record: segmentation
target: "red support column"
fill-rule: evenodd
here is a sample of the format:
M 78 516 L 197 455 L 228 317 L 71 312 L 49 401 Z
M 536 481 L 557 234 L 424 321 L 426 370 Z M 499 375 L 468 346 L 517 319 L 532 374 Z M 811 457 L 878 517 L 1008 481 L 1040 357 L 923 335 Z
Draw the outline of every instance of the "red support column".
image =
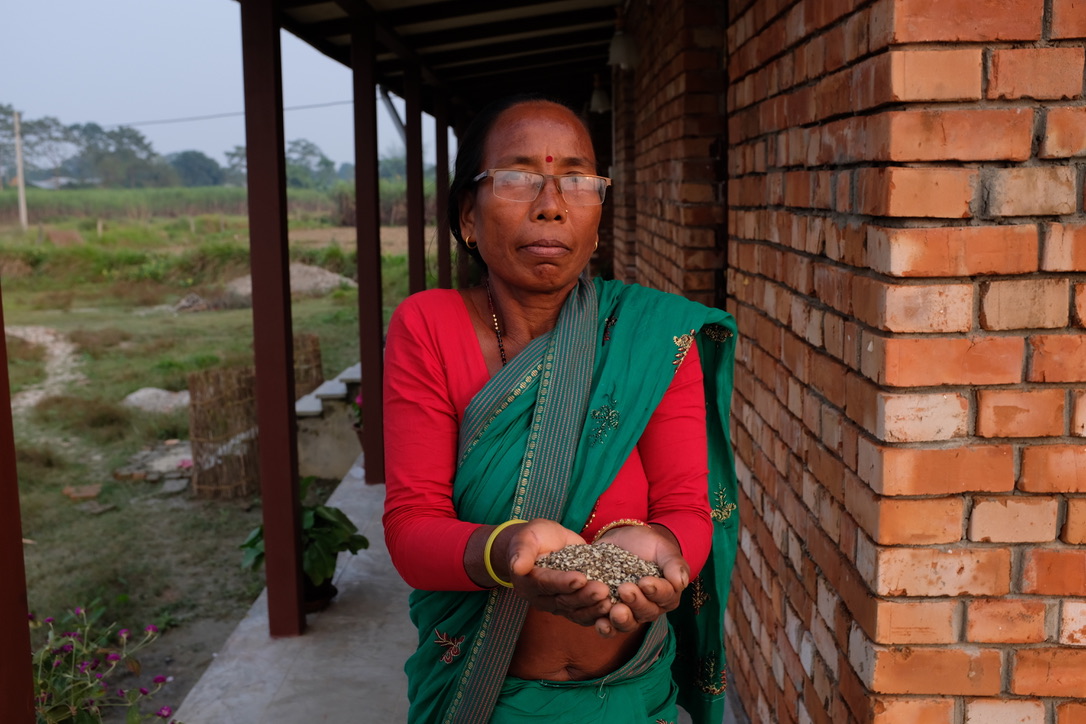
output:
M 384 483 L 383 416 L 382 386 L 383 372 L 383 313 L 378 175 L 376 48 L 372 23 L 356 20 L 352 27 L 351 66 L 353 71 L 355 142 L 357 258 L 359 329 L 359 343 L 362 374 L 361 386 L 364 406 L 363 445 L 366 483 L 374 484 Z
M 414 293 L 426 289 L 426 260 L 424 235 L 425 221 L 421 127 L 421 81 L 418 67 L 407 67 L 405 81 L 405 104 L 407 200 L 409 292 Z
M 0 568 L 4 581 L 0 588 L 0 656 L 0 721 L 12 724 L 33 724 L 35 720 L 33 708 L 33 694 L 27 596 L 12 416 L 5 335 L 0 334 Z M 2 301 L 0 294 L 0 330 L 4 329 Z
M 256 388 L 266 554 L 265 562 L 268 591 L 269 630 L 272 637 L 301 635 L 305 627 L 301 590 L 300 521 L 288 251 L 286 186 L 279 21 L 274 4 L 263 0 L 242 0 L 241 7 L 248 178 L 248 186 Z
M 446 100 L 440 94 L 435 101 L 435 202 L 437 237 L 438 283 L 439 288 L 452 288 L 450 233 L 446 211 L 448 201 L 449 171 L 448 117 Z

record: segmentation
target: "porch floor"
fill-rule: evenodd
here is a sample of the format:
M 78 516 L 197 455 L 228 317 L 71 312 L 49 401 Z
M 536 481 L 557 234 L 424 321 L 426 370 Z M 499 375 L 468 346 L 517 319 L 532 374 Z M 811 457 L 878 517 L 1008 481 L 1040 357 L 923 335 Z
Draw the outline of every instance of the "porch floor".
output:
M 406 722 L 407 713 L 406 678 L 402 665 L 415 648 L 416 632 L 408 617 L 408 588 L 393 567 L 384 543 L 381 515 L 384 501 L 384 485 L 365 485 L 360 458 L 328 501 L 344 510 L 370 542 L 370 548 L 354 556 L 342 556 L 334 581 L 340 593 L 324 612 L 308 615 L 305 635 L 273 640 L 268 634 L 266 591 L 258 598 L 176 712 L 175 718 L 188 724 L 313 724 L 320 722 Z M 731 697 L 723 724 L 747 721 Z M 684 711 L 679 722 L 691 722 Z

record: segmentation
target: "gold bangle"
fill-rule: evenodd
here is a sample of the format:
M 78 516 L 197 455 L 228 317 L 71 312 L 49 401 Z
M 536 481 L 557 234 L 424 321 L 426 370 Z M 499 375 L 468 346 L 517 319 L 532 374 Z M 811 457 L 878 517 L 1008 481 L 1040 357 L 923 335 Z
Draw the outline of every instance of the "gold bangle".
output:
M 520 519 L 511 519 L 494 527 L 487 540 L 484 549 L 484 564 L 487 572 L 496 583 L 504 587 L 512 588 L 514 584 L 503 580 L 497 575 L 491 563 L 491 554 L 494 543 L 499 533 L 511 525 L 528 522 Z
M 629 526 L 647 526 L 650 524 L 638 519 L 624 518 L 610 522 L 601 528 L 594 537 L 592 543 L 596 543 L 605 533 L 615 528 Z

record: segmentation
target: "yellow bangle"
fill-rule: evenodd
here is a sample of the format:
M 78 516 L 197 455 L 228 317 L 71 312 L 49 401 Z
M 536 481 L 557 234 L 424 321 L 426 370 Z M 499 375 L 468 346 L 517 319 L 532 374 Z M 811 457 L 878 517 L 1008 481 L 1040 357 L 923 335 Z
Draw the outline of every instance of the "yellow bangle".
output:
M 497 575 L 491 563 L 491 554 L 494 543 L 499 533 L 511 525 L 528 522 L 520 519 L 511 519 L 495 527 L 490 534 L 486 542 L 484 550 L 484 564 L 487 572 L 496 583 L 507 588 L 512 588 L 514 584 L 503 580 Z
M 649 524 L 638 519 L 626 518 L 622 518 L 611 522 L 601 528 L 594 537 L 592 543 L 596 543 L 607 532 L 615 528 L 629 526 L 648 526 Z

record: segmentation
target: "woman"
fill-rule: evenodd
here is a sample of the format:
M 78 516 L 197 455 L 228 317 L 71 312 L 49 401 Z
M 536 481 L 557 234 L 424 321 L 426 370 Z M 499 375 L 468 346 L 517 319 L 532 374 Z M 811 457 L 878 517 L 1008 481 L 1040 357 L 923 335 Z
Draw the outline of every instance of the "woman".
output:
M 675 296 L 614 282 L 590 282 L 582 275 L 598 240 L 600 213 L 609 180 L 596 175 L 595 155 L 585 125 L 563 105 L 532 97 L 502 101 L 481 112 L 460 142 L 450 202 L 450 226 L 459 243 L 484 267 L 484 284 L 464 291 L 432 290 L 411 296 L 396 310 L 387 336 L 385 392 L 387 483 L 385 530 L 392 561 L 413 589 L 410 614 L 419 631 L 419 648 L 407 663 L 411 722 L 676 722 L 676 685 L 691 685 L 679 700 L 699 720 L 719 722 L 723 706 L 723 609 L 735 546 L 735 486 L 727 429 L 735 328 L 729 316 Z M 547 552 L 596 540 L 609 542 L 658 564 L 663 575 L 621 585 L 613 603 L 606 585 L 582 574 L 540 568 L 534 562 Z M 687 651 L 676 656 L 676 637 Z

